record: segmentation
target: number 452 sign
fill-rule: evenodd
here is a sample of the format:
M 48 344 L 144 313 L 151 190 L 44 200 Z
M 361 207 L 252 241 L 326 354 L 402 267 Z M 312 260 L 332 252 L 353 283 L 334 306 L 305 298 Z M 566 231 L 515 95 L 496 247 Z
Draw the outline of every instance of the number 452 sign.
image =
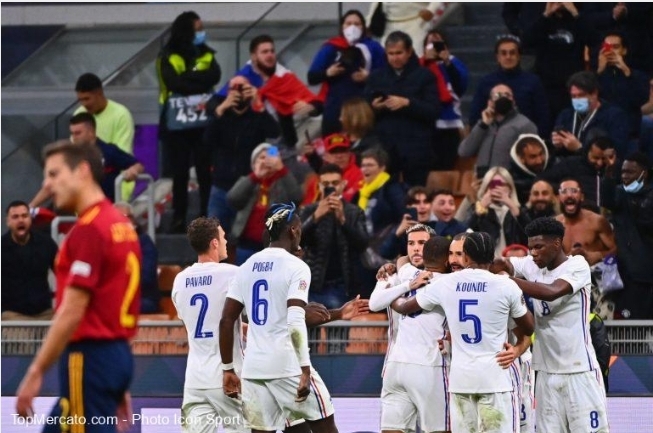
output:
M 166 116 L 166 123 L 168 130 L 174 131 L 187 129 L 204 127 L 208 122 L 208 118 L 206 114 L 206 104 L 212 94 L 204 94 L 185 96 L 173 94 L 167 99 Z

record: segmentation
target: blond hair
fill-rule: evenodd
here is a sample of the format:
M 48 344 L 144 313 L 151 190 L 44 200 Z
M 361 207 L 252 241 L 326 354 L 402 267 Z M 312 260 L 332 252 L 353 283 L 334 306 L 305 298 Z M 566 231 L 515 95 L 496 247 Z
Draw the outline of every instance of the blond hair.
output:
M 361 98 L 355 97 L 344 102 L 341 109 L 341 115 L 343 131 L 348 134 L 361 138 L 366 136 L 372 129 L 374 125 L 374 113 L 368 102 Z
M 518 199 L 514 181 L 510 173 L 506 168 L 499 166 L 491 167 L 484 176 L 478 191 L 477 199 L 481 201 L 488 188 L 489 184 L 494 176 L 498 175 L 503 178 L 503 179 L 510 189 L 510 193 L 509 196 L 512 202 L 518 207 L 521 207 Z

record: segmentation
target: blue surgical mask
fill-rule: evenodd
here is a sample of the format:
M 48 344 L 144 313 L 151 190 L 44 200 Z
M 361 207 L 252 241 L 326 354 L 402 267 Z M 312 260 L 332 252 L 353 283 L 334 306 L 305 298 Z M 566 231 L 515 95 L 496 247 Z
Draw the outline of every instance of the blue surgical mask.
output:
M 586 114 L 589 110 L 589 102 L 588 98 L 572 98 L 572 105 L 575 111 L 581 114 Z
M 206 40 L 206 32 L 204 31 L 197 31 L 196 33 L 195 31 L 195 36 L 193 42 L 194 45 L 199 45 L 203 44 Z
M 636 193 L 640 191 L 643 187 L 644 186 L 643 177 L 644 173 L 642 173 L 638 179 L 632 182 L 628 185 L 623 185 L 624 190 L 629 193 Z

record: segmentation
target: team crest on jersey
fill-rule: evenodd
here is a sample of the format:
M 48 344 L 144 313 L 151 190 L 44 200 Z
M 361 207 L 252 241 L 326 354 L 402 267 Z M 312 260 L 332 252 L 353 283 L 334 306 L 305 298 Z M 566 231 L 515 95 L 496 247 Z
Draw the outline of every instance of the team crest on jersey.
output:
M 299 290 L 301 291 L 305 291 L 307 288 L 307 283 L 306 281 L 302 279 L 299 284 Z
M 82 261 L 77 260 L 72 263 L 70 270 L 70 275 L 78 275 L 82 277 L 89 277 L 91 273 L 91 265 L 87 263 Z

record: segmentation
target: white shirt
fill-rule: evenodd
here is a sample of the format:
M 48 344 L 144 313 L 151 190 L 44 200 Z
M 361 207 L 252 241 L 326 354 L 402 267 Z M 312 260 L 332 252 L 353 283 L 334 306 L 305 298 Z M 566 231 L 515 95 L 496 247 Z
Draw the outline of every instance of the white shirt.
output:
M 189 350 L 185 379 L 185 388 L 202 389 L 222 388 L 222 380 L 221 355 L 219 349 L 219 322 L 222 315 L 229 283 L 238 269 L 236 266 L 211 262 L 195 263 L 175 276 L 171 297 L 180 318 L 184 323 L 188 334 Z M 234 328 L 234 337 L 233 360 L 235 370 L 238 374 L 242 367 L 243 358 L 240 334 L 240 320 Z
M 591 341 L 589 327 L 590 290 L 591 278 L 589 265 L 582 256 L 572 256 L 552 271 L 546 268 L 540 269 L 530 257 L 510 258 L 516 274 L 522 276 L 529 281 L 549 284 L 558 279 L 564 280 L 571 285 L 573 292 L 554 301 L 544 301 L 533 299 L 535 315 L 535 339 L 533 353 L 533 368 L 540 371 L 561 374 L 584 372 L 599 368 Z
M 242 377 L 249 379 L 273 379 L 301 375 L 301 369 L 291 341 L 287 323 L 288 308 L 286 303 L 290 299 L 297 299 L 307 303 L 311 278 L 310 269 L 303 261 L 281 248 L 266 248 L 252 256 L 240 267 L 230 286 L 227 296 L 243 304 L 249 319 L 246 356 L 244 361 Z
M 445 337 L 446 318 L 444 312 L 440 306 L 435 306 L 432 311 L 422 311 L 406 315 L 399 315 L 398 326 L 395 343 L 389 352 L 388 361 L 431 366 L 445 366 L 447 362 L 441 354 L 437 340 Z M 399 270 L 399 277 L 402 282 L 409 282 L 423 271 L 408 263 Z M 424 289 L 420 288 L 406 293 L 404 298 L 411 298 Z M 436 273 L 433 278 L 437 278 L 442 275 Z
M 497 353 L 503 350 L 503 345 L 507 340 L 509 317 L 521 317 L 528 312 L 521 291 L 516 284 L 505 276 L 495 275 L 486 270 L 474 269 L 465 269 L 458 272 L 446 275 L 437 280 L 432 281 L 416 295 L 417 302 L 425 310 L 432 310 L 437 304 L 443 308 L 447 318 L 452 340 L 452 358 L 450 376 L 450 391 L 456 393 L 484 393 L 507 392 L 513 390 L 509 370 L 501 368 L 496 359 Z

